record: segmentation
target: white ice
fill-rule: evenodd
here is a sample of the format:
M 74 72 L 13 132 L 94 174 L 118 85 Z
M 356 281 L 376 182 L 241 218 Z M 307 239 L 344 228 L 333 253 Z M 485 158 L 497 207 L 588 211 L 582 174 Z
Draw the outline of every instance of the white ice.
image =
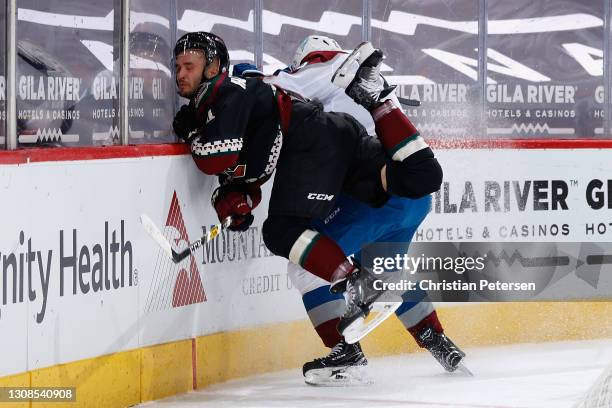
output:
M 475 375 L 471 378 L 461 374 L 447 374 L 427 352 L 371 359 L 367 374 L 375 381 L 373 385 L 337 388 L 308 386 L 304 384 L 300 369 L 290 370 L 231 381 L 179 396 L 140 405 L 147 408 L 240 407 L 348 407 L 352 408 L 363 407 L 490 408 L 557 408 L 572 407 L 596 381 L 605 368 L 612 363 L 612 339 L 604 340 L 514 345 L 467 349 L 466 364 Z

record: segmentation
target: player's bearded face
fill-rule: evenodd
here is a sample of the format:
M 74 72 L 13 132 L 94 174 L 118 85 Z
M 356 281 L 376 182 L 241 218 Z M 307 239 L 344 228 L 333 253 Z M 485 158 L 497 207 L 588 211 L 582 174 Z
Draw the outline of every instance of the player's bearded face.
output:
M 176 81 L 179 95 L 186 98 L 191 97 L 197 89 L 201 82 L 205 64 L 204 54 L 200 51 L 192 50 L 187 50 L 187 51 L 176 56 L 175 68 L 176 76 Z

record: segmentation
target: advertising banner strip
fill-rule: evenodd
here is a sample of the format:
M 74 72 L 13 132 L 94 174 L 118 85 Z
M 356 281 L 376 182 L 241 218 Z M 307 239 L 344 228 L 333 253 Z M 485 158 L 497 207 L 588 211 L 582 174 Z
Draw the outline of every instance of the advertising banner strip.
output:
M 599 149 L 612 148 L 612 139 L 462 139 L 460 138 L 436 139 L 432 136 L 428 137 L 425 134 L 425 138 L 432 147 L 438 149 Z
M 111 146 L 59 148 L 55 149 L 43 148 L 39 148 L 25 149 L 13 151 L 0 151 L 0 165 L 5 164 L 21 164 L 37 162 L 47 162 L 66 161 L 89 160 L 144 157 L 149 156 L 170 156 L 188 154 L 190 148 L 186 144 L 175 143 L 171 144 L 154 144 L 134 146 Z
M 37 162 L 92 160 L 154 156 L 168 156 L 189 154 L 189 146 L 181 143 L 172 143 L 170 144 L 154 144 L 134 146 L 77 147 L 52 149 L 46 148 L 36 148 L 13 151 L 0 151 L 0 165 L 7 164 L 21 164 Z M 440 139 L 428 138 L 428 142 L 433 148 L 440 149 L 585 149 L 603 149 L 612 148 L 612 139 L 463 139 Z

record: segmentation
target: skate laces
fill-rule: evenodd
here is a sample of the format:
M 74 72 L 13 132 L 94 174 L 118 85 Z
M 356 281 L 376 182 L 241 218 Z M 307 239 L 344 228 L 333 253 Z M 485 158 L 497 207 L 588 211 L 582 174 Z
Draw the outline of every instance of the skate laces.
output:
M 346 342 L 342 341 L 341 342 L 335 345 L 332 349 L 328 356 L 329 357 L 334 357 L 342 353 Z
M 448 371 L 454 371 L 459 363 L 465 355 L 456 345 L 442 333 L 437 333 L 432 328 L 428 328 L 419 336 L 425 346 L 432 354 L 443 366 Z
M 357 306 L 357 291 L 354 284 L 350 278 L 347 278 L 346 285 L 347 307 L 342 317 L 346 317 L 352 314 L 352 309 Z
M 365 67 L 361 69 L 359 83 L 362 92 L 374 99 L 376 99 L 382 90 L 382 84 L 380 84 L 378 71 L 379 70 L 375 68 Z
M 325 360 L 329 358 L 333 358 L 343 353 L 344 347 L 346 344 L 344 340 L 342 340 L 342 341 L 338 343 L 333 347 L 328 355 L 324 357 L 316 358 L 315 361 L 321 361 Z
M 362 65 L 359 70 L 360 85 L 366 90 L 371 93 L 380 92 L 384 88 L 384 84 L 380 79 L 380 71 L 382 64 L 383 59 L 381 55 L 377 55 L 376 52 L 369 57 L 371 58 L 381 58 L 373 65 Z

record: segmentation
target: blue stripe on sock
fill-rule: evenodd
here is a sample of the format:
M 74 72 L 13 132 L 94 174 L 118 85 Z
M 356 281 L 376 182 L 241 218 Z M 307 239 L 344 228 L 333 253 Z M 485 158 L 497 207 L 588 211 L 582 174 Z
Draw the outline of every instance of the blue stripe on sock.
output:
M 337 294 L 333 294 L 329 292 L 329 285 L 325 285 L 313 290 L 306 293 L 302 297 L 304 305 L 307 311 L 308 311 L 327 302 L 333 301 L 339 299 L 343 299 L 343 295 L 341 293 Z
M 396 316 L 399 316 L 411 309 L 421 302 L 425 298 L 427 294 L 423 291 L 419 289 L 405 292 L 402 296 L 404 302 L 400 306 L 395 312 Z
M 395 312 L 396 315 L 399 316 L 411 309 L 419 303 L 417 302 L 410 302 L 404 301 L 400 306 Z

